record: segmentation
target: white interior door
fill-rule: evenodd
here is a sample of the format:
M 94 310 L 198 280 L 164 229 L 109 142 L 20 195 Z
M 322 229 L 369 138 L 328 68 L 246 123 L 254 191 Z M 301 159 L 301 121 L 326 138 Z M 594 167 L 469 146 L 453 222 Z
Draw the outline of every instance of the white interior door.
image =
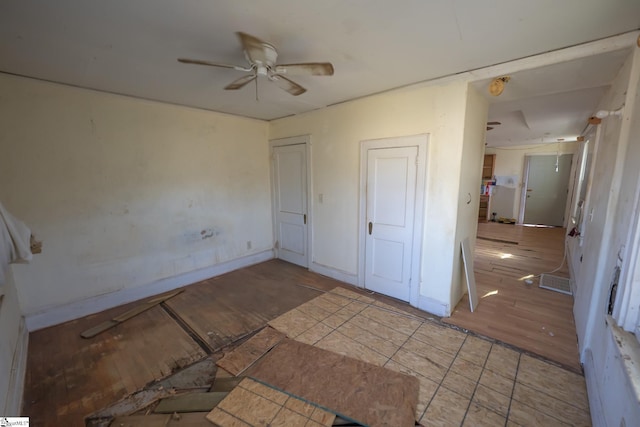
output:
M 524 214 L 524 224 L 540 224 L 554 226 L 563 226 L 565 210 L 567 201 L 572 155 L 556 156 L 527 156 L 528 167 Z
M 307 182 L 306 159 L 306 144 L 298 144 L 297 145 L 277 146 L 273 148 L 275 208 L 276 244 L 278 258 L 301 266 L 308 267 L 307 235 Z
M 414 217 L 415 213 L 418 146 L 406 147 L 371 149 L 367 150 L 367 190 L 366 213 L 365 262 L 365 288 L 409 302 L 411 291 L 411 276 Z

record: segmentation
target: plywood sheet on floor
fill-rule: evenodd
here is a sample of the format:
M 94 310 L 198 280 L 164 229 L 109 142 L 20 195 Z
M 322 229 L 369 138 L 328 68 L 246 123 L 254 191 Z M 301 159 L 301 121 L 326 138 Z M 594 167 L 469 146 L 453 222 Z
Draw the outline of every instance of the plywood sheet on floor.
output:
M 534 425 L 538 419 L 550 420 L 550 425 L 561 425 L 565 422 L 576 425 L 589 425 L 589 411 L 585 408 L 586 390 L 584 377 L 548 363 L 537 360 L 499 343 L 469 334 L 435 322 L 419 319 L 392 306 L 344 289 L 338 288 L 312 300 L 274 320 L 270 324 L 298 340 L 416 377 L 420 385 L 416 416 L 424 425 L 504 425 L 509 421 L 519 420 L 518 425 Z M 567 382 L 576 395 L 555 393 L 542 403 L 526 401 L 524 391 L 517 394 L 513 390 L 529 390 L 521 387 L 533 387 L 538 392 L 561 389 Z M 514 414 L 508 410 L 515 406 L 519 409 Z M 532 380 L 539 375 L 539 381 Z
M 207 415 L 207 419 L 219 427 L 236 426 L 304 426 L 312 427 L 331 426 L 335 418 L 335 414 L 327 411 L 312 403 L 287 394 L 252 379 L 246 378 L 213 410 Z
M 275 387 L 320 405 L 365 425 L 376 426 L 384 425 L 393 426 L 409 426 L 414 424 L 419 387 L 418 380 L 414 377 L 398 373 L 378 366 L 286 338 L 248 370 L 248 375 Z
M 478 308 L 472 313 L 469 309 L 467 295 L 458 303 L 451 317 L 443 321 L 510 344 L 547 358 L 577 372 L 581 372 L 581 366 L 579 362 L 575 326 L 572 309 L 574 300 L 570 296 L 538 288 L 538 278 L 533 278 L 532 285 L 525 282 L 525 277 L 551 271 L 560 266 L 563 260 L 565 230 L 561 228 L 539 228 L 493 223 L 479 223 L 474 258 L 477 290 L 480 300 Z M 564 267 L 552 274 L 564 277 L 569 277 L 566 261 Z M 496 240 L 516 241 L 518 245 L 505 243 Z
M 217 362 L 217 365 L 236 376 L 252 365 L 262 356 L 285 338 L 285 335 L 272 328 L 267 326 L 233 351 L 227 354 Z

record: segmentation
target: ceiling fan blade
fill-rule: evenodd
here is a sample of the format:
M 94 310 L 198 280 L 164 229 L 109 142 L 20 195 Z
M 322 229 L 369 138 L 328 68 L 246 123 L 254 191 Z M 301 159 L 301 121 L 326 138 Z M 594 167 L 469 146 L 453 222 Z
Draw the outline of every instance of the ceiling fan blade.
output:
M 233 69 L 241 71 L 250 71 L 252 68 L 246 68 L 234 65 L 220 63 L 202 60 L 189 59 L 185 58 L 178 58 L 178 61 L 182 63 L 211 66 L 223 68 Z
M 257 78 L 257 75 L 253 74 L 254 75 L 247 75 L 240 78 L 227 85 L 224 89 L 227 90 L 236 90 L 241 88 Z
M 248 58 L 251 63 L 266 63 L 266 59 L 267 55 L 265 50 L 265 46 L 271 46 L 263 40 L 261 40 L 254 36 L 241 32 L 236 33 L 240 39 L 242 45 L 245 52 Z
M 283 76 L 276 74 L 271 74 L 268 78 L 281 88 L 289 93 L 294 96 L 300 95 L 306 91 L 306 89 L 298 84 Z
M 501 125 L 501 122 L 493 121 L 489 122 L 487 122 L 487 125 Z
M 322 75 L 330 76 L 334 74 L 334 69 L 332 63 L 300 63 L 296 64 L 284 64 L 275 66 L 275 71 L 277 74 L 296 75 L 305 75 L 324 76 Z

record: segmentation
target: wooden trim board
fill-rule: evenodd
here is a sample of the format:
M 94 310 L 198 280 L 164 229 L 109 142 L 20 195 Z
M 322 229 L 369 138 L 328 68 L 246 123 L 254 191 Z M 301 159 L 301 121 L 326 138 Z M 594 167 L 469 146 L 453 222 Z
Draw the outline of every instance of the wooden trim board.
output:
M 478 304 L 478 299 L 475 278 L 473 263 L 473 258 L 474 254 L 470 247 L 469 237 L 467 237 L 461 242 L 462 254 L 469 297 L 470 307 L 470 311 L 473 312 Z
M 149 309 L 183 292 L 183 288 L 169 293 L 159 296 L 141 304 L 136 307 L 97 325 L 84 331 L 80 334 L 82 338 L 91 338 L 125 321 L 136 316 Z

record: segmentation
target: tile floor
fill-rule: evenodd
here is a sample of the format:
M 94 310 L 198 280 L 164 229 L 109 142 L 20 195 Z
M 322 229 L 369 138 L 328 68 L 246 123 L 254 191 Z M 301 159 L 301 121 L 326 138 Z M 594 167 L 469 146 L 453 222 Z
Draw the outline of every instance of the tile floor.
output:
M 586 426 L 591 425 L 584 377 L 510 348 L 433 322 L 423 320 L 373 299 L 341 288 L 336 288 L 282 315 L 268 324 L 299 341 L 417 377 L 420 382 L 419 402 L 416 417 L 424 426 Z

